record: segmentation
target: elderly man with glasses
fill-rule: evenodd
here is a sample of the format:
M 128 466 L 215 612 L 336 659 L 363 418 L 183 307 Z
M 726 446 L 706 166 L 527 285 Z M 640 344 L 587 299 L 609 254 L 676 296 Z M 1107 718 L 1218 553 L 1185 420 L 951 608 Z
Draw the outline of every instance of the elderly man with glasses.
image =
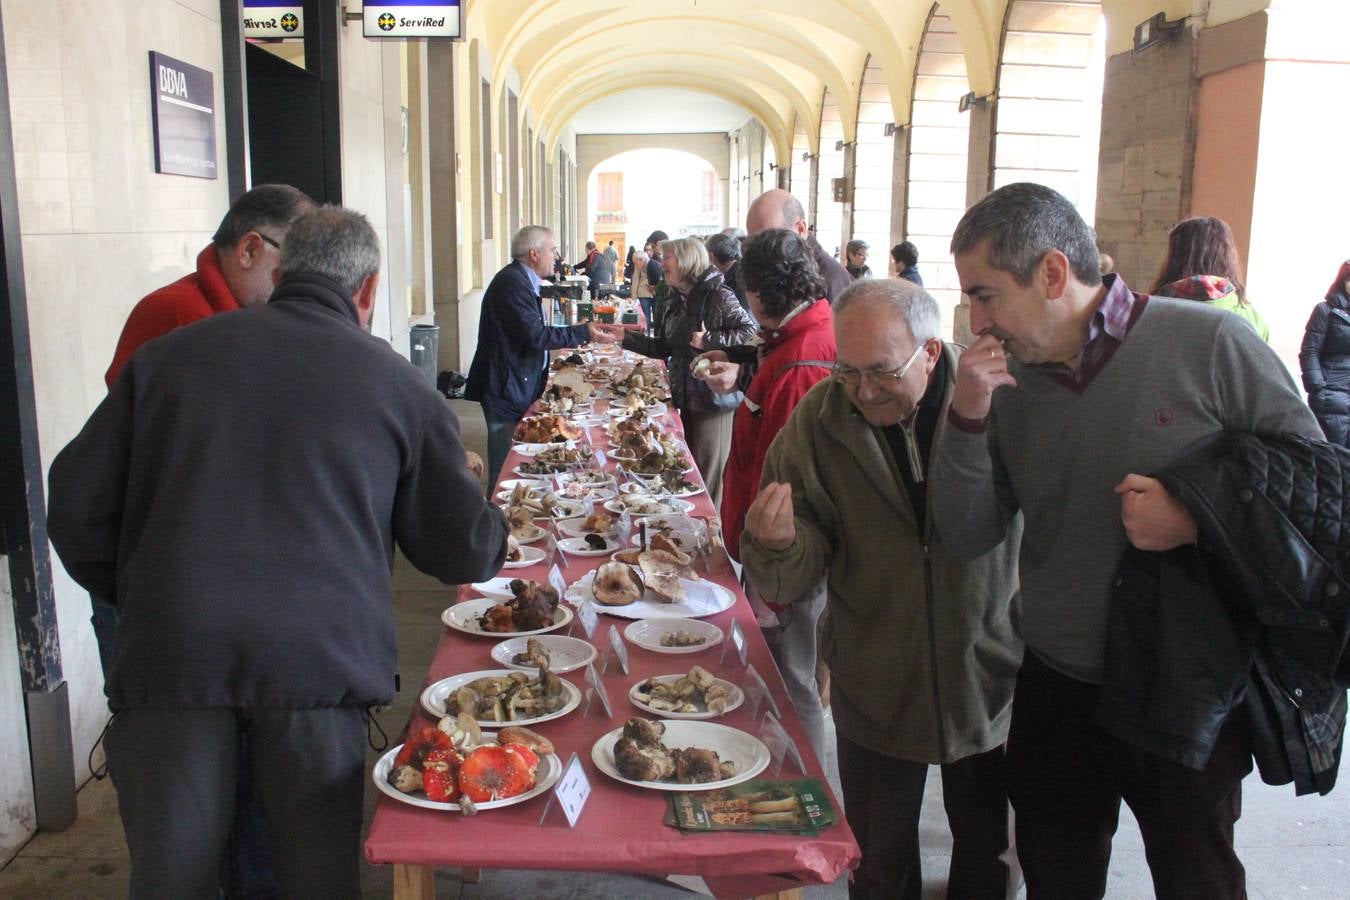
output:
M 819 651 L 832 672 L 831 694 L 846 815 L 864 853 L 850 897 L 919 899 L 922 890 L 918 823 L 928 765 L 941 765 L 945 805 L 954 840 L 947 896 L 1003 899 L 1012 879 L 1002 750 L 1009 723 L 1013 683 L 1023 650 L 1013 628 L 1017 591 L 1017 533 L 972 561 L 959 560 L 948 551 L 932 524 L 926 474 L 935 437 L 945 428 L 955 380 L 957 350 L 939 339 L 940 317 L 934 298 L 908 281 L 863 280 L 846 290 L 833 306 L 837 358 L 832 377 L 803 397 L 770 449 L 763 468 L 762 489 L 747 512 L 739 550 L 749 579 L 770 601 L 789 604 L 826 579 L 828 620 Z

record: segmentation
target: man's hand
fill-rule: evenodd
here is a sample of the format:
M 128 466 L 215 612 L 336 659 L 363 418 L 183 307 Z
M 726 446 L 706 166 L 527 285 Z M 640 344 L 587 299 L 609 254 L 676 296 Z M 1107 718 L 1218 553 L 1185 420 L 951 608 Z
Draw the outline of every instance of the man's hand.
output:
M 983 421 L 989 414 L 994 390 L 1003 385 L 1016 386 L 1017 382 L 1009 372 L 1007 354 L 998 339 L 991 334 L 984 334 L 960 356 L 951 407 L 961 418 L 977 421 Z
M 1196 542 L 1198 535 L 1196 522 L 1184 506 L 1169 494 L 1163 485 L 1156 479 L 1136 474 L 1129 474 L 1113 489 L 1122 499 L 1122 519 L 1128 539 L 1138 549 L 1148 551 L 1165 551 Z
M 484 462 L 480 455 L 472 451 L 466 451 L 466 463 L 468 468 L 478 479 L 482 479 L 484 472 Z
M 795 525 L 791 486 L 786 483 L 770 483 L 760 492 L 746 512 L 745 528 L 757 543 L 769 550 L 783 550 L 791 546 L 795 538 Z
M 595 322 L 587 323 L 590 341 L 600 343 L 620 343 L 623 338 L 624 330 L 621 325 Z
M 704 349 L 707 332 L 705 328 L 692 333 L 689 342 L 690 346 L 700 350 Z
M 693 376 L 706 382 L 714 393 L 727 394 L 735 392 L 741 365 L 731 363 L 726 352 L 721 350 L 714 350 L 702 354 L 695 358 L 691 369 Z

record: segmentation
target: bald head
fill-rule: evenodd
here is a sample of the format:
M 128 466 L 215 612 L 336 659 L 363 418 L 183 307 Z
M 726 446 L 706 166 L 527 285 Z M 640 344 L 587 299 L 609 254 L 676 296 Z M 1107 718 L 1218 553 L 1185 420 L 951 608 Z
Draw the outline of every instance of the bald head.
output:
M 751 205 L 747 213 L 746 229 L 751 237 L 768 229 L 783 228 L 795 231 L 803 238 L 807 237 L 808 229 L 805 211 L 800 201 L 786 190 L 776 188 L 768 191 L 758 197 Z

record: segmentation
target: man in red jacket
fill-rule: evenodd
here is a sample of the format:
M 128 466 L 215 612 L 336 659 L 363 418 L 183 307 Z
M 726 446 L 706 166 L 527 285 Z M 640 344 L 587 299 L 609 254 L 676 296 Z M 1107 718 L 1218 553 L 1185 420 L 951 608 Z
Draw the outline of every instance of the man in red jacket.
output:
M 219 313 L 265 303 L 274 288 L 273 275 L 280 258 L 280 248 L 291 221 L 315 205 L 306 194 L 289 185 L 271 184 L 256 187 L 237 198 L 221 222 L 211 242 L 197 257 L 196 271 L 147 295 L 135 305 L 124 327 L 105 380 L 110 389 L 129 360 L 143 344 L 191 322 Z

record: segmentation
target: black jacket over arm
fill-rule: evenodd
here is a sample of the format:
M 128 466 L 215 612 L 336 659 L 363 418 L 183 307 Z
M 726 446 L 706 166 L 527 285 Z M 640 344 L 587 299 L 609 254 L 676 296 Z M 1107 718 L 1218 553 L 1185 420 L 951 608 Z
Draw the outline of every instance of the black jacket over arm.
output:
M 478 343 L 465 388 L 465 399 L 479 401 L 486 410 L 501 417 L 520 419 L 546 388 L 544 374 L 548 350 L 580 346 L 590 338 L 587 325 L 552 327 L 545 324 L 538 295 L 534 290 L 524 265 L 514 261 L 497 273 L 482 298 Z
M 219 314 L 150 342 L 139 351 L 77 437 L 56 458 L 50 470 L 49 534 L 71 577 L 95 594 L 115 596 L 121 619 L 108 682 L 112 708 L 268 707 L 290 709 L 385 703 L 393 697 L 396 656 L 390 575 L 396 543 L 415 566 L 449 584 L 478 580 L 496 573 L 505 555 L 506 523 L 467 468 L 456 418 L 440 395 L 387 343 L 362 331 L 350 300 L 332 281 L 316 276 L 295 276 L 281 283 L 266 306 Z
M 1336 780 L 1346 715 L 1346 686 L 1350 681 L 1350 582 L 1344 577 L 1350 552 L 1350 452 L 1333 444 L 1290 435 L 1274 439 L 1242 434 L 1229 437 L 1218 458 L 1156 474 L 1197 521 L 1201 544 L 1159 554 L 1128 548 L 1117 575 L 1107 627 L 1106 660 L 1097 724 L 1138 747 L 1196 769 L 1205 766 L 1222 723 L 1233 713 L 1243 721 L 1264 781 L 1274 784 L 1294 783 L 1297 793 L 1329 793 Z

